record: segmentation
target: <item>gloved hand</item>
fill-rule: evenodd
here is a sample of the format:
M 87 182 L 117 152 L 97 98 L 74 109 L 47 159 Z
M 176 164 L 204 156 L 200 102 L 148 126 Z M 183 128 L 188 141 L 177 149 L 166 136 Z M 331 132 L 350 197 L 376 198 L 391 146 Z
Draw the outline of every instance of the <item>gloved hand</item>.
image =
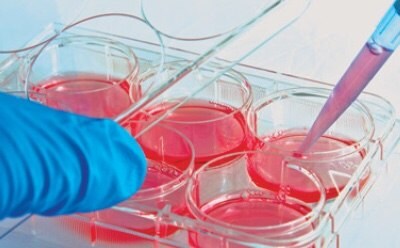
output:
M 12 96 L 0 93 L 0 219 L 7 217 L 17 217 L 29 213 L 43 215 L 54 215 L 93 211 L 109 207 L 132 196 L 143 183 L 146 171 L 146 163 L 144 155 L 141 149 L 134 139 L 122 128 L 111 120 L 89 118 L 52 109 L 42 105 Z

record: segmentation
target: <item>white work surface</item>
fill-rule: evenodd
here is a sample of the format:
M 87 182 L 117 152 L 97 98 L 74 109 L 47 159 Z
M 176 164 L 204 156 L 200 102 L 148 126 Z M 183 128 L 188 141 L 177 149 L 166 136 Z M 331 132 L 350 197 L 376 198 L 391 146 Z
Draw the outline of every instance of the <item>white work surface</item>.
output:
M 308 11 L 295 23 L 282 33 L 244 61 L 247 64 L 319 80 L 334 84 L 338 80 L 371 33 L 378 22 L 392 2 L 392 0 L 314 0 Z M 400 185 L 400 178 L 395 170 L 389 170 L 374 187 L 363 209 L 359 209 L 346 226 L 341 233 L 340 247 L 346 248 L 359 247 L 400 247 L 400 233 L 398 229 L 400 221 L 400 195 L 396 190 Z M 366 89 L 366 91 L 373 92 L 386 98 L 393 104 L 400 115 L 400 49 L 393 55 Z M 105 10 L 102 0 L 87 0 L 84 12 L 89 13 L 97 9 Z M 108 1 L 108 5 L 112 6 L 112 10 L 127 10 L 124 6 L 128 1 Z M 400 156 L 391 158 L 391 166 L 397 166 Z M 60 7 L 64 6 L 62 1 L 58 1 Z M 226 21 L 221 15 L 221 21 Z

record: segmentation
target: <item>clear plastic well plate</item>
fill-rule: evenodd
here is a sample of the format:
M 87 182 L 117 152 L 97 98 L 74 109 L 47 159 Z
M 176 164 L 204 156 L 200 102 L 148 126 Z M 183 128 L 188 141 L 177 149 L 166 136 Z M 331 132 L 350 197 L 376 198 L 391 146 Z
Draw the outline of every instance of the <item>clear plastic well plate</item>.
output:
M 183 26 L 179 20 L 187 20 L 191 15 L 209 13 L 214 21 L 222 12 L 233 13 L 229 8 L 240 8 L 240 6 L 225 4 L 199 4 L 197 12 L 192 12 L 186 1 L 177 1 L 187 12 L 159 11 L 169 6 L 158 6 L 156 1 L 148 1 L 129 14 L 106 14 L 100 10 L 83 11 L 81 17 L 92 16 L 81 23 L 70 26 L 54 23 L 37 37 L 46 37 L 47 32 L 60 33 L 69 37 L 102 37 L 120 42 L 132 49 L 139 66 L 127 92 L 133 104 L 116 117 L 110 116 L 130 131 L 147 151 L 148 159 L 155 159 L 161 149 L 163 157 L 162 164 L 153 168 L 164 176 L 176 176 L 171 182 L 155 187 L 149 199 L 140 198 L 144 193 L 105 211 L 50 218 L 35 216 L 24 219 L 0 221 L 0 246 L 11 247 L 204 247 L 207 243 L 217 247 L 327 247 L 339 245 L 340 231 L 360 204 L 368 204 L 368 192 L 373 189 L 378 177 L 386 177 L 390 158 L 400 138 L 400 127 L 393 108 L 389 102 L 374 94 L 364 93 L 353 110 L 331 131 L 323 150 L 309 156 L 297 157 L 287 151 L 279 151 L 271 141 L 280 143 L 282 134 L 304 132 L 308 120 L 301 119 L 305 124 L 299 127 L 291 125 L 304 114 L 314 111 L 331 85 L 282 73 L 240 64 L 242 60 L 271 38 L 281 29 L 295 19 L 307 5 L 307 1 L 256 1 L 229 25 L 216 25 L 208 19 L 194 19 Z M 289 209 L 292 219 L 279 216 L 278 221 L 286 221 L 284 225 L 276 225 L 273 220 L 226 223 L 226 219 L 217 219 L 221 210 L 200 214 L 194 208 L 205 209 L 201 202 L 215 203 L 224 197 L 221 202 L 231 203 L 235 206 L 256 209 L 242 213 L 267 213 L 266 208 L 278 202 L 281 208 Z M 31 55 L 46 49 L 37 48 L 18 54 L 11 54 L 0 66 L 1 90 L 34 100 L 31 89 L 23 84 L 31 82 L 21 72 L 21 66 Z M 264 160 L 275 167 L 256 180 L 249 168 L 259 170 L 260 161 L 249 153 L 243 157 L 243 151 L 263 151 Z M 201 175 L 202 180 L 209 176 L 198 195 L 191 196 L 192 208 L 182 204 L 190 192 L 195 193 L 200 188 L 188 189 L 195 184 L 195 178 Z M 149 28 L 147 36 L 123 31 L 117 22 Z M 328 169 L 330 174 L 316 174 L 317 158 Z M 315 186 L 315 195 L 312 188 L 298 189 L 302 178 Z M 235 200 L 238 195 L 252 204 L 237 205 Z M 85 47 L 78 47 L 99 56 L 103 51 Z M 181 176 L 177 172 L 184 164 L 191 168 Z M 289 181 L 297 172 L 299 182 Z M 278 16 L 283 17 L 273 25 L 268 26 Z M 274 230 L 267 235 L 259 235 L 264 230 Z M 188 153 L 189 160 L 177 159 Z M 289 98 L 289 104 L 277 102 L 283 100 Z M 157 135 L 164 138 L 162 143 L 158 142 Z M 352 130 L 355 125 L 360 126 L 360 130 Z M 114 66 L 119 67 L 121 62 L 115 62 Z M 210 170 L 218 173 L 201 173 Z M 186 144 L 180 146 L 179 138 Z M 175 171 L 166 165 L 173 165 Z M 162 147 L 169 144 L 168 150 Z M 274 127 L 276 132 L 269 133 Z M 329 178 L 332 174 L 339 177 Z

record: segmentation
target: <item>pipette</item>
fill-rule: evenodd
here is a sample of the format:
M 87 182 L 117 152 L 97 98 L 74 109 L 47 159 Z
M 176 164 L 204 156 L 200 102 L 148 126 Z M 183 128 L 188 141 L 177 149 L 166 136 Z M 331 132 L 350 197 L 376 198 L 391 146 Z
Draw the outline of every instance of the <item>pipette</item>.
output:
M 369 39 L 353 61 L 350 66 L 334 88 L 327 101 L 323 107 L 299 149 L 298 152 L 302 153 L 307 151 L 329 128 L 356 99 L 366 86 L 387 60 L 400 43 L 400 0 L 396 0 L 386 13 Z

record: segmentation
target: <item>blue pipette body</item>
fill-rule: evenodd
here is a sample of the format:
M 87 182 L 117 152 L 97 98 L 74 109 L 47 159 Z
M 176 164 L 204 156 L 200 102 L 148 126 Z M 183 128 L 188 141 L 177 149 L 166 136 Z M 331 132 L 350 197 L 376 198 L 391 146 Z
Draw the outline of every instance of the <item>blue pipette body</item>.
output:
M 299 149 L 298 152 L 306 152 L 329 128 L 356 99 L 369 82 L 383 65 L 400 43 L 400 0 L 396 0 L 383 17 L 375 30 L 366 44 L 353 61 L 348 69 L 336 85 L 322 109 Z

